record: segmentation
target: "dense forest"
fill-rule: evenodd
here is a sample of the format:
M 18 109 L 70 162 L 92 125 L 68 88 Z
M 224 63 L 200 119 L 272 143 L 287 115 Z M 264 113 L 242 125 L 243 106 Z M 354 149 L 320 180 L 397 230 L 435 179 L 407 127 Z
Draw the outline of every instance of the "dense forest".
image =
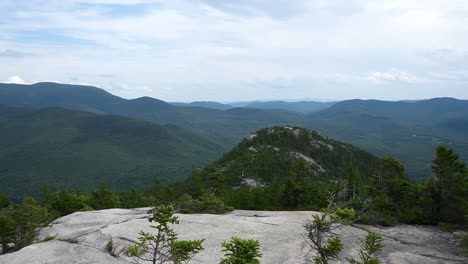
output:
M 118 207 L 129 208 L 152 206 L 159 204 L 174 204 L 180 213 L 222 213 L 235 209 L 280 210 L 319 210 L 327 206 L 327 196 L 331 193 L 335 194 L 340 203 L 355 210 L 361 223 L 389 226 L 399 223 L 422 224 L 438 224 L 450 230 L 467 227 L 468 205 L 468 178 L 466 166 L 454 151 L 444 146 L 437 147 L 432 163 L 432 176 L 424 183 L 416 183 L 409 178 L 403 165 L 392 157 L 377 158 L 350 145 L 329 139 L 313 131 L 292 127 L 274 127 L 261 130 L 250 136 L 216 162 L 202 169 L 193 168 L 192 176 L 183 182 L 171 185 L 163 184 L 156 179 L 147 189 L 117 192 L 103 185 L 90 192 L 67 189 L 55 189 L 44 185 L 39 198 L 25 197 L 21 203 L 12 203 L 5 194 L 0 194 L 0 242 L 4 252 L 17 250 L 35 241 L 39 227 L 46 225 L 54 219 L 78 211 L 95 210 Z
M 341 141 L 347 142 L 378 156 L 393 156 L 404 164 L 411 178 L 420 182 L 426 181 L 431 172 L 430 162 L 433 149 L 440 145 L 446 145 L 459 153 L 464 161 L 468 161 L 468 141 L 466 137 L 468 130 L 468 100 L 460 100 L 452 98 L 435 98 L 426 100 L 412 101 L 347 100 L 331 104 L 307 101 L 305 108 L 302 102 L 292 103 L 267 102 L 259 103 L 233 104 L 231 108 L 222 105 L 206 102 L 184 105 L 167 103 L 158 99 L 146 97 L 128 100 L 111 94 L 97 87 L 51 83 L 39 83 L 31 85 L 0 84 L 0 104 L 24 108 L 43 109 L 49 107 L 58 107 L 89 112 L 99 115 L 118 115 L 162 125 L 173 125 L 184 129 L 187 134 L 194 134 L 187 139 L 198 137 L 198 141 L 187 142 L 191 145 L 203 145 L 207 142 L 212 142 L 224 151 L 228 151 L 239 143 L 244 136 L 261 128 L 279 125 L 293 125 L 313 129 Z M 181 172 L 164 171 L 164 175 L 159 175 L 161 181 L 165 181 L 173 176 L 180 179 Z M 193 162 L 194 165 L 208 164 L 214 160 L 200 155 L 203 162 Z M 76 186 L 82 190 L 88 190 L 97 186 L 95 184 L 88 186 Z M 146 182 L 152 179 L 145 173 L 140 173 Z M 0 178 L 5 175 L 4 170 L 0 168 Z M 184 168 L 184 173 L 190 170 L 190 165 Z M 47 177 L 48 170 L 40 176 Z M 52 131 L 55 126 L 48 126 Z M 109 185 L 113 182 L 103 181 Z M 61 181 L 65 186 L 67 181 Z M 189 147 L 184 151 L 191 151 Z

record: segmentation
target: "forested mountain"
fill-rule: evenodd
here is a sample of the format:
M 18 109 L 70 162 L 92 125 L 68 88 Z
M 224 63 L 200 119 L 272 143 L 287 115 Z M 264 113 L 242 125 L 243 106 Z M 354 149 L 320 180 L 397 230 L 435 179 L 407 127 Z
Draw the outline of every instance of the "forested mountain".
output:
M 233 185 L 238 186 L 248 178 L 259 183 L 264 182 L 271 183 L 275 178 L 282 179 L 296 176 L 302 173 L 313 175 L 318 181 L 334 181 L 339 178 L 344 177 L 349 173 L 349 168 L 351 164 L 360 174 L 370 176 L 378 170 L 379 159 L 372 155 L 351 145 L 330 139 L 312 130 L 297 127 L 285 126 L 275 126 L 277 127 L 266 128 L 249 135 L 236 147 L 227 153 L 217 162 L 212 166 L 218 168 Z M 214 170 L 210 166 L 207 171 Z
M 130 117 L 162 124 L 173 124 L 196 133 L 222 146 L 225 151 L 235 146 L 246 135 L 261 128 L 279 125 L 291 125 L 310 128 L 332 137 L 355 145 L 377 156 L 391 155 L 402 161 L 411 177 L 423 180 L 429 178 L 431 154 L 436 146 L 443 144 L 460 153 L 462 160 L 468 161 L 468 101 L 445 98 L 417 101 L 406 101 L 392 102 L 373 100 L 350 100 L 335 103 L 320 111 L 307 115 L 274 109 L 262 109 L 243 107 L 223 110 L 213 109 L 220 105 L 212 102 L 203 102 L 195 103 L 203 107 L 185 106 L 175 106 L 156 99 L 146 97 L 130 100 L 123 99 L 96 87 L 68 85 L 52 83 L 40 83 L 31 85 L 0 84 L 0 104 L 20 106 L 43 107 L 56 106 L 82 110 L 98 113 L 105 113 Z M 283 103 L 279 102 L 262 103 L 253 101 L 250 106 L 268 108 Z M 288 103 L 278 108 L 292 106 L 297 103 Z M 319 103 L 321 107 L 332 103 Z M 302 104 L 298 101 L 297 106 Z
M 210 137 L 227 149 L 237 144 L 243 136 L 264 127 L 280 124 L 292 124 L 303 125 L 307 122 L 305 117 L 282 110 L 267 110 L 235 108 L 226 111 L 201 107 L 178 107 L 153 98 L 145 97 L 131 100 L 127 100 L 113 95 L 99 88 L 88 86 L 69 85 L 53 83 L 39 83 L 31 85 L 0 84 L 0 104 L 37 107 L 57 106 L 102 113 L 107 113 L 132 117 L 162 124 L 173 124 L 192 130 Z
M 211 191 L 220 196 L 225 200 L 239 208 L 250 208 L 247 204 L 241 205 L 243 198 L 245 203 L 254 202 L 255 199 L 267 200 L 272 199 L 277 202 L 266 202 L 273 208 L 307 208 L 311 205 L 318 205 L 320 200 L 326 198 L 328 190 L 322 186 L 335 185 L 340 181 L 348 178 L 350 174 L 359 175 L 359 178 L 367 179 L 377 174 L 381 164 L 379 159 L 372 155 L 351 145 L 330 139 L 314 131 L 298 127 L 284 126 L 277 126 L 269 128 L 262 129 L 248 136 L 236 147 L 225 155 L 218 161 L 198 172 L 194 171 L 192 176 L 179 186 L 181 193 L 189 193 L 195 196 L 206 191 Z M 263 208 L 264 205 L 257 204 L 251 208 Z M 255 189 L 257 193 L 251 193 L 250 189 Z M 298 191 L 297 195 L 289 193 Z M 253 199 L 251 195 L 259 195 Z M 305 203 L 300 203 L 302 198 Z M 304 189 L 309 191 L 303 193 Z
M 468 101 L 446 98 L 438 98 L 434 99 L 412 102 L 391 102 L 372 100 L 354 100 L 339 102 L 333 106 L 318 113 L 309 116 L 310 120 L 309 127 L 313 127 L 322 132 L 332 137 L 349 142 L 379 156 L 390 155 L 396 157 L 406 165 L 411 176 L 422 180 L 427 178 L 430 174 L 431 169 L 430 162 L 433 149 L 439 145 L 445 145 L 457 151 L 465 162 L 468 158 L 468 137 L 466 133 L 468 126 Z
M 196 102 L 186 103 L 177 102 L 173 102 L 170 104 L 177 106 L 182 106 L 201 107 L 210 108 L 212 109 L 225 110 L 233 108 L 232 106 L 228 104 L 224 104 L 216 102 L 206 101 L 194 101 Z
M 192 166 L 203 166 L 219 157 L 222 153 L 222 147 L 203 137 L 172 125 L 163 125 L 112 115 L 101 115 L 87 112 L 57 108 L 31 109 L 0 106 L 0 192 L 4 192 L 11 197 L 19 198 L 28 195 L 37 195 L 45 183 L 53 187 L 65 187 L 83 190 L 91 190 L 102 182 L 116 190 L 127 190 L 133 188 L 143 188 L 157 178 L 165 182 L 173 182 L 183 179 L 190 173 Z
M 309 114 L 317 112 L 328 108 L 334 104 L 334 102 L 326 102 L 304 101 L 297 102 L 275 101 L 269 101 L 265 102 L 253 102 L 245 106 L 250 108 L 265 109 L 280 109 L 298 113 L 305 114 Z
M 298 127 L 284 126 L 277 126 L 260 130 L 248 136 L 236 147 L 219 160 L 199 171 L 194 170 L 188 179 L 175 185 L 178 195 L 184 194 L 179 200 L 180 207 L 191 211 L 201 203 L 191 197 L 202 200 L 201 204 L 207 204 L 207 193 L 219 197 L 229 205 L 241 209 L 282 210 L 289 209 L 300 210 L 319 209 L 327 206 L 327 199 L 332 193 L 338 202 L 352 207 L 362 215 L 361 222 L 383 225 L 392 225 L 398 222 L 411 223 L 435 223 L 442 221 L 461 224 L 466 223 L 467 206 L 466 201 L 468 186 L 466 166 L 452 150 L 441 145 L 430 151 L 432 172 L 430 179 L 420 183 L 413 182 L 408 176 L 404 165 L 394 158 L 389 156 L 378 158 L 352 145 L 333 140 L 314 131 Z

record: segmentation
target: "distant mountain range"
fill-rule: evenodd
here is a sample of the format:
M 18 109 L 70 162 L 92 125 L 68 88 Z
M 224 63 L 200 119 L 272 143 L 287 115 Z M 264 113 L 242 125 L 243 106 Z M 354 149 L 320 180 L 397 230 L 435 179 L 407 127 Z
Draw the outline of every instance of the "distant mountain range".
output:
M 439 145 L 445 145 L 453 149 L 460 154 L 463 160 L 468 161 L 468 101 L 449 98 L 437 98 L 413 102 L 390 102 L 374 100 L 354 100 L 339 102 L 333 106 L 316 114 L 309 115 L 309 127 L 314 127 L 321 132 L 332 137 L 354 144 L 378 156 L 391 155 L 399 159 L 407 166 L 409 175 L 415 178 L 427 178 L 431 173 L 430 161 L 435 157 L 434 149 Z
M 144 120 L 162 124 L 173 124 L 193 131 L 220 143 L 227 149 L 235 145 L 245 135 L 261 128 L 278 124 L 300 124 L 305 125 L 305 118 L 301 115 L 283 110 L 266 110 L 246 108 L 233 108 L 226 111 L 201 107 L 190 106 L 186 107 L 174 106 L 163 101 L 147 97 L 129 100 L 118 97 L 96 87 L 68 85 L 53 83 L 39 83 L 32 85 L 0 84 L 0 104 L 31 107 L 62 107 L 86 111 L 95 113 L 120 115 Z
M 177 106 L 189 106 L 202 107 L 221 110 L 227 110 L 233 108 L 246 108 L 278 110 L 284 110 L 296 113 L 303 114 L 309 114 L 314 113 L 327 108 L 333 105 L 333 102 L 327 102 L 305 101 L 294 102 L 278 101 L 268 101 L 264 102 L 260 101 L 246 102 L 241 102 L 229 104 L 224 104 L 216 102 L 202 101 L 196 101 L 198 102 L 186 103 L 182 103 L 174 102 L 170 104 Z
M 189 133 L 194 145 L 213 144 L 213 149 L 222 149 L 200 156 L 199 161 L 192 164 L 207 163 L 213 159 L 212 153 L 218 153 L 229 150 L 236 145 L 247 135 L 262 128 L 278 125 L 290 125 L 309 128 L 339 140 L 353 144 L 378 156 L 391 155 L 405 163 L 410 176 L 416 179 L 424 179 L 430 176 L 430 162 L 434 156 L 434 150 L 437 145 L 444 144 L 458 152 L 463 160 L 468 160 L 468 101 L 449 98 L 438 98 L 429 100 L 392 102 L 373 100 L 351 100 L 332 103 L 308 102 L 255 102 L 242 107 L 234 107 L 214 102 L 199 102 L 188 104 L 167 103 L 153 98 L 146 97 L 130 100 L 120 98 L 96 87 L 68 85 L 53 83 L 40 83 L 32 85 L 0 84 L 0 104 L 18 107 L 29 107 L 39 109 L 50 107 L 58 107 L 88 112 L 98 116 L 113 115 L 147 121 L 159 126 L 172 125 L 175 129 Z M 157 175 L 162 178 L 179 178 L 181 174 Z M 190 149 L 189 144 L 179 149 Z M 0 131 L 2 137 L 5 138 L 5 132 Z
M 202 107 L 214 109 L 223 110 L 227 110 L 233 108 L 235 108 L 234 107 L 228 104 L 224 104 L 216 102 L 206 101 L 198 101 L 189 103 L 175 102 L 170 103 L 175 106 L 196 107 Z

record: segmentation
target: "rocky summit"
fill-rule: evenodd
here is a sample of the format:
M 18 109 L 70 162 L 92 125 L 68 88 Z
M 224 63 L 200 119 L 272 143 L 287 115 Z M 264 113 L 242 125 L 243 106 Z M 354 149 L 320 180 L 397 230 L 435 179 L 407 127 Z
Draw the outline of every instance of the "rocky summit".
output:
M 0 256 L 0 264 L 46 263 L 68 263 L 136 263 L 133 259 L 127 256 L 126 246 L 136 241 L 140 230 L 151 232 L 150 224 L 147 219 L 149 207 L 138 209 L 114 209 L 74 213 L 56 220 L 47 228 L 42 229 L 39 239 L 44 242 L 34 244 L 16 252 Z M 259 240 L 262 254 L 261 263 L 288 263 L 292 264 L 311 263 L 314 254 L 304 237 L 303 223 L 317 212 L 303 211 L 286 212 L 282 211 L 247 211 L 238 210 L 222 215 L 196 214 L 177 214 L 180 222 L 173 226 L 181 239 L 205 239 L 204 244 L 205 250 L 196 256 L 190 263 L 219 263 L 221 256 L 221 242 L 229 240 L 233 236 Z M 357 256 L 357 249 L 360 245 L 359 238 L 363 237 L 370 231 L 380 233 L 384 238 L 384 247 L 380 256 L 383 263 L 410 263 L 414 264 L 451 263 L 468 263 L 468 258 L 464 257 L 457 246 L 463 234 L 447 232 L 435 227 L 401 225 L 387 228 L 356 225 L 341 228 L 338 232 L 345 245 L 341 259 L 343 264 L 345 256 Z M 114 247 L 112 256 L 106 249 L 106 245 L 112 237 Z

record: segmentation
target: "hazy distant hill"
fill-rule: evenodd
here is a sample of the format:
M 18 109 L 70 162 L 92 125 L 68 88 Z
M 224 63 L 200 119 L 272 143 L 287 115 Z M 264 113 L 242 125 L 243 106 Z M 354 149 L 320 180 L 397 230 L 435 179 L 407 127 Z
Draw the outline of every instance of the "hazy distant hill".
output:
M 201 166 L 214 160 L 222 154 L 222 148 L 210 141 L 190 132 L 172 125 L 163 126 L 148 122 L 111 115 L 97 115 L 92 113 L 58 108 L 47 108 L 38 110 L 0 106 L 0 192 L 4 192 L 13 197 L 38 194 L 43 184 L 48 184 L 55 188 L 62 186 L 88 190 L 102 182 L 116 189 L 142 188 L 151 183 L 156 177 L 165 182 L 173 182 L 184 178 L 189 175 L 193 165 Z
M 174 102 L 170 103 L 175 106 L 185 106 L 200 107 L 211 108 L 211 109 L 226 110 L 234 107 L 231 106 L 231 105 L 208 101 L 198 101 L 194 102 L 188 103 Z
M 71 85 L 52 83 L 39 83 L 32 85 L 0 84 L 0 104 L 19 106 L 44 107 L 57 106 L 102 113 L 107 113 L 137 118 L 164 124 L 173 124 L 207 135 L 227 149 L 235 145 L 243 136 L 260 128 L 280 124 L 294 124 L 303 125 L 307 122 L 305 117 L 282 110 L 232 109 L 225 111 L 203 107 L 178 107 L 156 99 L 145 97 L 131 100 L 127 100 L 113 95 L 101 89 L 95 87 Z
M 280 109 L 303 114 L 308 114 L 317 112 L 324 109 L 328 108 L 335 103 L 329 102 L 324 102 L 304 101 L 296 102 L 274 101 L 268 101 L 266 102 L 256 102 L 248 104 L 246 107 L 252 108 L 265 109 Z
M 468 160 L 468 118 L 468 101 L 449 98 L 438 98 L 414 102 L 392 102 L 372 100 L 353 100 L 340 102 L 329 108 L 310 116 L 310 127 L 314 127 L 332 137 L 352 143 L 377 155 L 392 155 L 403 161 L 407 165 L 410 175 L 422 178 L 430 176 L 431 172 L 430 161 L 434 158 L 435 148 L 439 145 L 445 145 L 456 150 L 464 161 Z

